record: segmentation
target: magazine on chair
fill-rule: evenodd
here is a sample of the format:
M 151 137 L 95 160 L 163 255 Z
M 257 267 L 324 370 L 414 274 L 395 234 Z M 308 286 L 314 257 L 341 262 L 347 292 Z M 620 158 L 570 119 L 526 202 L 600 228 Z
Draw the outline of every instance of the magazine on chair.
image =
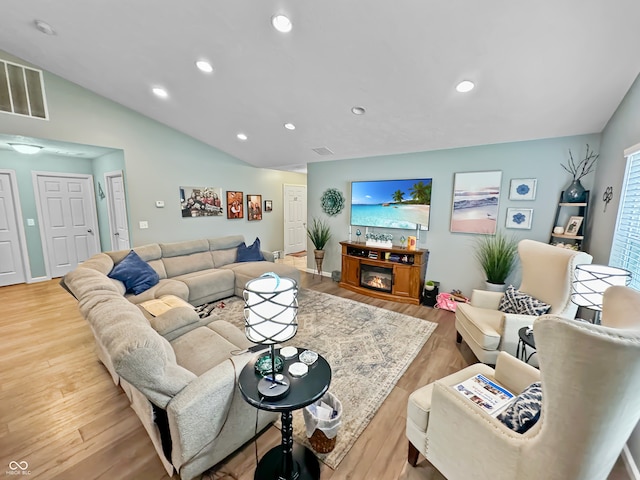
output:
M 496 416 L 510 404 L 515 397 L 513 393 L 504 388 L 483 375 L 479 374 L 454 386 L 459 393 L 468 398 L 479 406 L 483 410 L 492 416 Z

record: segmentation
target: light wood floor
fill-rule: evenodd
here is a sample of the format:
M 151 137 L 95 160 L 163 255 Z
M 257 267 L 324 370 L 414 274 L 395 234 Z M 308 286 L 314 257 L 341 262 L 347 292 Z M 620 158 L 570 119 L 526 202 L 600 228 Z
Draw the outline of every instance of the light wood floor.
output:
M 93 337 L 88 325 L 78 312 L 76 301 L 58 285 L 57 279 L 30 285 L 24 284 L 0 288 L 0 468 L 0 472 L 7 470 L 10 462 L 27 462 L 32 478 L 64 480 L 121 479 L 169 479 L 147 435 L 120 388 L 115 386 L 107 372 L 95 355 Z M 438 327 L 335 472 L 321 463 L 321 480 L 364 479 L 434 480 L 443 478 L 423 461 L 415 469 L 406 465 L 407 441 L 404 433 L 407 398 L 414 389 L 477 361 L 467 346 L 455 344 L 454 314 L 421 306 L 413 306 L 373 299 L 341 289 L 329 279 L 302 273 L 302 287 L 357 300 L 438 323 Z M 255 442 L 250 442 L 203 478 L 252 480 L 255 467 L 256 443 L 259 457 L 280 441 L 280 431 L 271 426 Z M 609 480 L 628 480 L 624 467 L 618 465 Z

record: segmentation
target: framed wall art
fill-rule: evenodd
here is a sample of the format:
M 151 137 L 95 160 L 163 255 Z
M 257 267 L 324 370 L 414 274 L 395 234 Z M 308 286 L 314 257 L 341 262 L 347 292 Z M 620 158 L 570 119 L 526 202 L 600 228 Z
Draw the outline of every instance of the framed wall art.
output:
M 262 220 L 262 195 L 248 194 L 247 197 L 247 218 L 249 221 Z
M 537 179 L 529 178 L 524 179 L 511 179 L 510 186 L 509 200 L 535 200 L 536 194 Z
M 507 208 L 506 224 L 506 228 L 513 229 L 532 229 L 532 221 L 533 209 Z
M 217 216 L 221 216 L 224 210 L 222 202 L 222 189 L 219 187 L 181 187 L 179 189 L 182 217 L 194 217 Z
M 264 211 L 267 212 L 271 212 L 272 210 L 272 200 L 265 200 L 264 203 Z
M 227 207 L 227 219 L 234 219 L 243 218 L 244 216 L 243 192 L 237 191 L 226 191 Z
M 456 233 L 495 234 L 498 214 L 502 171 L 488 171 L 486 172 L 475 172 L 455 173 L 454 182 L 453 204 L 451 218 L 450 231 Z

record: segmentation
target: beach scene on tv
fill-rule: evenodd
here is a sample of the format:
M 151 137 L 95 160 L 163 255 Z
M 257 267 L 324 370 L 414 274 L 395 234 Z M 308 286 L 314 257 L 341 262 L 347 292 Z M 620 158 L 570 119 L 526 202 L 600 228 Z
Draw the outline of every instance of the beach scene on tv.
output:
M 427 177 L 422 179 L 384 180 L 380 181 L 360 181 L 352 182 L 351 225 L 415 230 L 419 224 L 421 230 L 428 230 L 432 187 L 432 179 Z

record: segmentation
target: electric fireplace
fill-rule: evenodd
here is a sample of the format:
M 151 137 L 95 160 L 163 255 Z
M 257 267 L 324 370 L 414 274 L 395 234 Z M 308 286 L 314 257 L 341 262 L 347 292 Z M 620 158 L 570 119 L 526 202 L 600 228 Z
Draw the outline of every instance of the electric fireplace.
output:
M 360 285 L 362 287 L 374 290 L 390 293 L 392 292 L 393 276 L 393 269 L 384 267 L 369 265 L 361 262 Z

